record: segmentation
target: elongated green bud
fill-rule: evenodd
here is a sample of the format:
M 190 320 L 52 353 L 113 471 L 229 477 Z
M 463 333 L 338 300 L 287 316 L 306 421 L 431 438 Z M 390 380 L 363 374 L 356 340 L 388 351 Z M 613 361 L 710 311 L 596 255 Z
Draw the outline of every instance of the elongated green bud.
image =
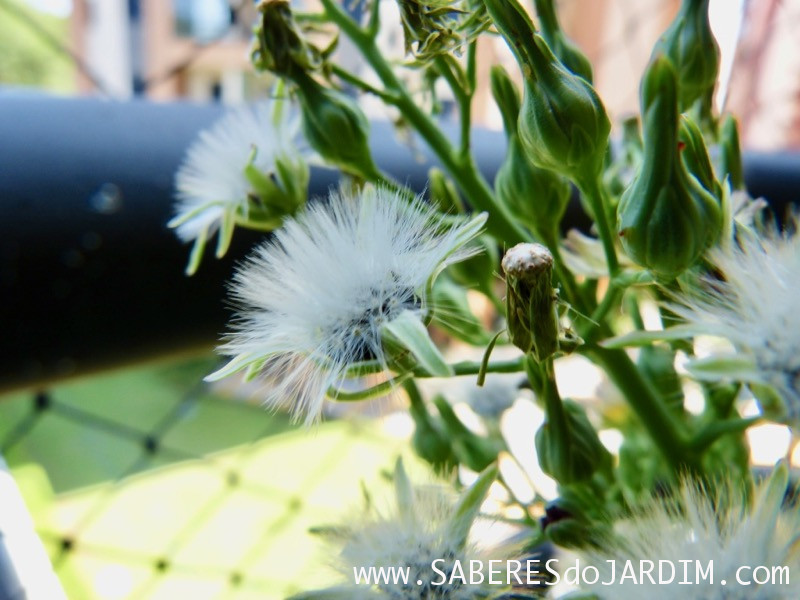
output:
M 709 0 L 683 0 L 681 7 L 675 19 L 656 44 L 653 53 L 653 57 L 664 54 L 670 59 L 677 71 L 679 84 L 679 104 L 681 113 L 688 110 L 696 100 L 708 95 L 712 92 L 718 75 L 720 56 L 719 48 L 711 30 L 708 15 Z
M 658 56 L 651 63 L 643 79 L 641 92 L 645 153 L 641 168 L 621 199 L 618 207 L 617 228 L 625 251 L 637 263 L 649 269 L 661 278 L 672 279 L 692 265 L 716 238 L 721 228 L 721 212 L 718 201 L 695 178 L 687 173 L 679 154 L 678 132 L 677 84 L 675 71 L 667 57 Z
M 533 164 L 523 147 L 517 131 L 517 121 L 520 109 L 519 93 L 505 70 L 499 66 L 494 66 L 491 72 L 491 88 L 496 101 L 501 110 L 508 140 L 507 154 L 496 176 L 494 184 L 497 196 L 526 226 L 537 234 L 541 239 L 553 242 L 557 239 L 558 228 L 567 206 L 571 191 L 568 181 L 553 171 L 540 168 Z
M 591 63 L 585 55 L 564 33 L 559 24 L 555 8 L 552 0 L 534 0 L 535 6 L 543 37 L 561 63 L 574 74 L 584 78 L 587 82 L 592 83 L 593 76 Z
M 541 36 L 537 35 L 530 19 L 516 0 L 484 0 L 491 17 L 514 53 L 523 75 L 524 95 L 518 122 L 518 131 L 523 147 L 535 165 L 552 170 L 572 179 L 595 180 L 602 166 L 610 129 L 610 123 L 601 100 L 589 82 L 582 77 L 574 74 L 560 63 Z
M 304 73 L 295 78 L 300 103 L 303 133 L 311 146 L 326 161 L 348 173 L 369 180 L 374 180 L 380 176 L 377 168 L 372 160 L 368 141 L 369 133 L 369 121 L 354 100 L 342 92 L 322 86 Z
M 733 189 L 738 190 L 742 190 L 745 188 L 737 120 L 731 115 L 727 115 L 723 122 L 720 132 L 720 142 L 721 150 L 719 179 L 722 180 L 727 176 Z
M 539 244 L 521 243 L 510 249 L 505 255 L 501 264 L 506 277 L 507 291 L 507 326 L 512 343 L 525 353 L 532 353 L 536 360 L 540 362 L 551 356 L 559 350 L 559 336 L 560 330 L 556 304 L 556 293 L 552 286 L 553 256 L 547 248 Z
M 464 211 L 464 206 L 457 189 L 453 182 L 437 167 L 433 167 L 428 171 L 429 189 L 429 194 L 431 201 L 437 205 L 441 212 L 453 214 Z

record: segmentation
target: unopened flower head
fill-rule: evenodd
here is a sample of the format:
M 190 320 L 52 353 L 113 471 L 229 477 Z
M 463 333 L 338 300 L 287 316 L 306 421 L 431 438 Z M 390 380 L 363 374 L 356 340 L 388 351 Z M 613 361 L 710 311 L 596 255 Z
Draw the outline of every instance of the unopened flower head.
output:
M 795 508 L 784 508 L 783 503 L 787 490 L 788 470 L 782 463 L 756 490 L 751 502 L 747 503 L 742 486 L 731 482 L 712 487 L 694 482 L 685 482 L 675 497 L 655 501 L 615 527 L 615 536 L 604 550 L 586 554 L 584 558 L 603 572 L 598 584 L 585 586 L 601 600 L 671 600 L 678 595 L 684 600 L 793 600 L 800 597 L 800 512 Z M 647 576 L 639 576 L 639 561 L 667 561 L 675 566 L 676 575 L 671 583 L 665 581 L 670 577 L 670 568 L 665 568 L 663 584 L 658 582 L 657 566 L 652 583 Z M 753 569 L 760 566 L 786 568 L 781 582 L 755 583 L 766 580 L 763 573 L 753 578 Z M 628 560 L 636 566 L 636 577 L 621 580 L 621 571 Z M 691 561 L 690 574 L 691 585 L 679 585 L 684 580 L 681 561 Z M 704 570 L 713 563 L 713 581 L 705 574 L 696 578 L 695 564 Z M 611 572 L 611 563 L 616 567 L 615 579 Z M 613 580 L 611 585 L 600 585 Z
M 800 280 L 800 235 L 787 233 L 781 234 L 773 230 L 760 237 L 750 231 L 723 249 L 716 249 L 709 254 L 709 259 L 716 266 L 717 276 L 702 279 L 698 288 L 687 293 L 671 308 L 697 332 L 723 337 L 733 343 L 739 355 L 730 358 L 736 369 L 728 375 L 753 384 L 772 387 L 779 395 L 783 404 L 784 417 L 796 422 L 800 417 L 800 312 L 796 311 Z M 694 371 L 699 376 L 710 376 L 699 361 Z
M 292 408 L 293 415 L 310 423 L 319 418 L 327 390 L 341 381 L 350 365 L 367 359 L 387 369 L 384 332 L 401 321 L 425 332 L 420 320 L 429 310 L 425 291 L 429 283 L 446 265 L 469 256 L 471 252 L 465 245 L 482 230 L 485 214 L 468 221 L 446 224 L 440 214 L 422 202 L 381 187 L 367 189 L 359 194 L 332 193 L 328 202 L 313 204 L 278 230 L 272 239 L 258 248 L 235 276 L 231 293 L 241 309 L 233 332 L 221 351 L 234 357 L 230 364 L 208 378 L 216 379 L 245 368 L 256 371 L 268 388 L 267 404 Z
M 256 203 L 270 204 L 276 198 L 266 196 L 286 195 L 281 177 L 275 172 L 278 161 L 282 162 L 285 173 L 291 172 L 294 186 L 305 195 L 304 183 L 307 179 L 307 166 L 297 145 L 299 138 L 299 122 L 281 116 L 279 100 L 231 110 L 208 128 L 202 131 L 189 148 L 175 178 L 176 197 L 175 214 L 169 225 L 183 242 L 195 241 L 195 247 L 187 271 L 190 275 L 196 270 L 206 241 L 219 231 L 218 257 L 226 252 L 235 224 L 246 224 L 251 217 Z M 283 197 L 278 204 L 296 204 L 296 198 L 285 202 Z M 263 207 L 257 207 L 264 213 L 275 212 Z M 280 224 L 278 218 L 272 225 Z

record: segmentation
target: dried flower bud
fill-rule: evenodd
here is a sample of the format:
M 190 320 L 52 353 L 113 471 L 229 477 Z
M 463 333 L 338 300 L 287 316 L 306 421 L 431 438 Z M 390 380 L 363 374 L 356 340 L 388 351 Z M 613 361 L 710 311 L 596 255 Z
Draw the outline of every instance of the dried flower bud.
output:
M 254 41 L 251 59 L 256 69 L 269 71 L 293 80 L 298 72 L 308 73 L 319 69 L 322 65 L 326 52 L 309 43 L 295 20 L 288 0 L 263 0 L 256 6 L 260 15 L 254 31 Z
M 639 172 L 620 200 L 617 217 L 617 227 L 624 249 L 633 260 L 662 278 L 669 279 L 676 277 L 695 262 L 718 235 L 721 227 L 721 212 L 718 201 L 692 176 L 688 174 L 679 154 L 677 91 L 676 73 L 667 57 L 660 56 L 652 61 L 642 81 L 642 111 L 644 122 L 645 156 Z
M 539 244 L 521 243 L 510 249 L 505 255 L 501 264 L 506 277 L 507 291 L 507 326 L 512 343 L 526 353 L 533 353 L 536 360 L 541 362 L 559 350 L 559 322 L 556 307 L 556 293 L 552 286 L 553 256 L 547 248 Z
M 654 49 L 653 56 L 665 54 L 673 64 L 677 71 L 679 84 L 679 99 L 681 112 L 688 110 L 694 102 L 712 91 L 718 75 L 720 56 L 719 48 L 711 30 L 708 15 L 709 0 L 683 0 L 681 7 L 675 19 L 659 40 Z

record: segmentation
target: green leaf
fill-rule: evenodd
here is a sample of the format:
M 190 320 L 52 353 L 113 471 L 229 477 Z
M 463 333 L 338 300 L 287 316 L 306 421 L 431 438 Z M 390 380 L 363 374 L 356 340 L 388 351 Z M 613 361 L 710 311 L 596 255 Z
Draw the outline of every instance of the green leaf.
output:
M 455 508 L 454 514 L 451 520 L 449 530 L 458 547 L 463 547 L 467 540 L 469 531 L 492 484 L 496 480 L 498 473 L 497 465 L 491 465 L 483 471 L 475 482 L 466 490 L 462 494 Z
M 721 355 L 689 361 L 686 365 L 686 369 L 696 378 L 706 380 L 732 379 L 736 381 L 759 382 L 763 380 L 756 366 L 750 358 L 732 355 Z
M 399 511 L 402 516 L 407 518 L 413 516 L 414 506 L 414 489 L 403 465 L 402 458 L 398 457 L 395 467 L 394 476 L 394 480 L 396 496 Z
M 491 354 L 499 338 L 507 330 L 503 329 L 494 335 L 487 346 L 482 358 L 477 380 L 477 386 L 481 387 L 484 385 Z
M 415 313 L 409 310 L 405 310 L 398 316 L 383 326 L 384 333 L 389 335 L 392 339 L 411 352 L 421 367 L 430 374 L 434 376 L 447 377 L 453 375 L 453 371 L 431 339 L 426 328 Z
M 633 331 L 623 335 L 610 338 L 605 340 L 600 343 L 601 346 L 607 348 L 618 348 L 648 346 L 654 342 L 663 341 L 680 340 L 690 338 L 701 333 L 697 328 L 689 325 L 680 325 L 662 330 L 653 330 L 649 331 L 641 330 Z

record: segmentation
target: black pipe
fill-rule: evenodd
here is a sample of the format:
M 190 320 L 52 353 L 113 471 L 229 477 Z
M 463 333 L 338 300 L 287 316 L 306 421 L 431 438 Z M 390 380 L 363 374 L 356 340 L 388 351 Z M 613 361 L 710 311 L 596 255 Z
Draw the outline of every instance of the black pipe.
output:
M 223 111 L 217 106 L 54 98 L 5 92 L 0 98 L 0 389 L 40 385 L 48 380 L 198 346 L 210 347 L 218 338 L 229 315 L 224 302 L 226 285 L 235 264 L 263 236 L 238 229 L 227 258 L 217 261 L 208 252 L 197 275 L 189 279 L 182 274 L 189 252 L 164 225 L 171 215 L 173 177 L 186 149 L 198 130 L 213 122 Z M 753 194 L 764 195 L 779 207 L 793 200 L 800 185 L 800 155 L 747 155 L 745 173 Z M 375 122 L 371 133 L 377 163 L 413 189 L 423 190 L 432 158 L 421 146 L 413 151 L 397 142 L 388 124 Z M 473 140 L 478 163 L 491 181 L 506 149 L 503 134 L 477 130 Z M 312 174 L 311 195 L 323 195 L 336 181 L 336 172 L 316 168 Z M 569 225 L 586 224 L 577 205 L 566 218 Z

